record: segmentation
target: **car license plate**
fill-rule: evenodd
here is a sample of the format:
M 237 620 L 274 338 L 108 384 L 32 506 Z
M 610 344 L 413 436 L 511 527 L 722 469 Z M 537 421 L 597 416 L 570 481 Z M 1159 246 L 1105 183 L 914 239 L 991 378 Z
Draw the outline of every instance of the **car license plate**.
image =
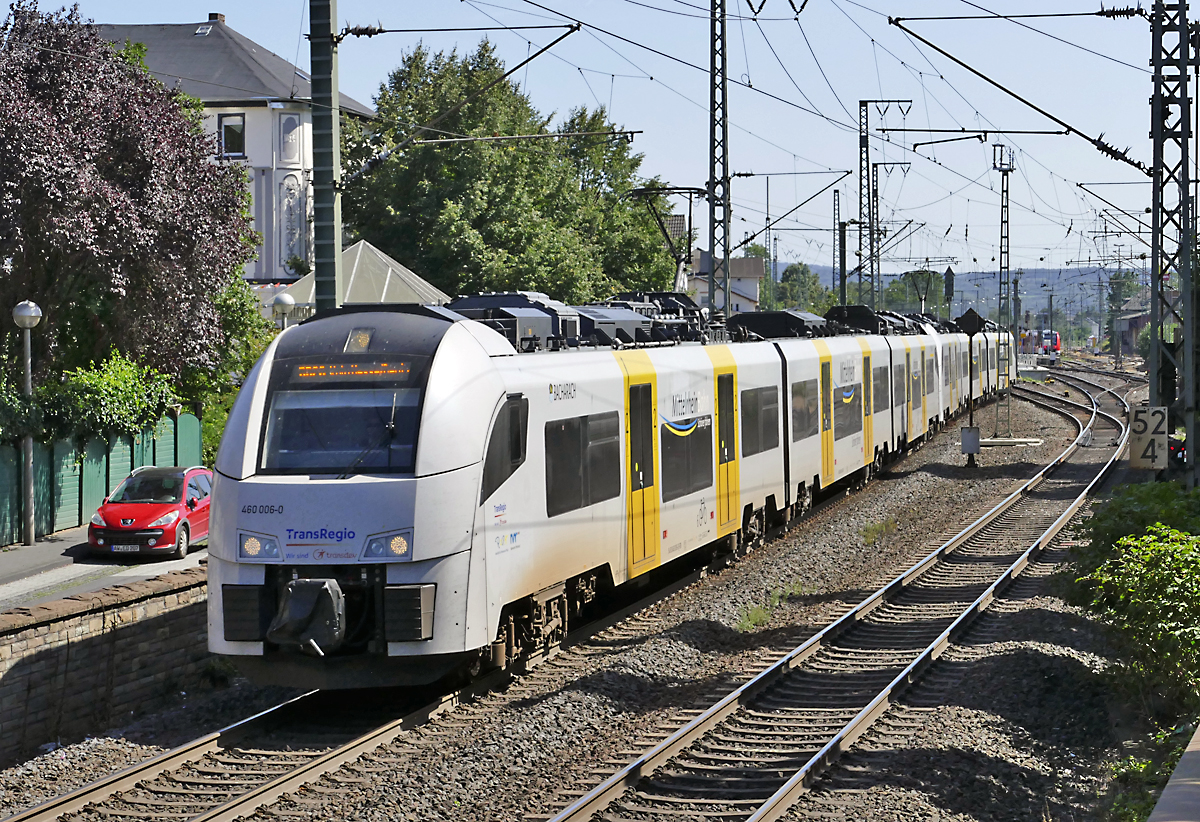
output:
M 137 552 L 141 549 L 139 545 L 129 545 L 116 544 L 112 545 L 112 552 Z

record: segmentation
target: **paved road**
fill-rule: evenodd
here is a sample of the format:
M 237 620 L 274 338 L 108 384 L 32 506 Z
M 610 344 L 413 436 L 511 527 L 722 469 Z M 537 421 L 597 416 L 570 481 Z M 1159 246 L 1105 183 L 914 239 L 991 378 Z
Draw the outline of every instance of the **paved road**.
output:
M 108 557 L 91 557 L 87 551 L 87 527 L 81 527 L 42 537 L 34 546 L 12 546 L 0 549 L 0 611 L 23 606 L 31 606 L 116 585 L 149 578 L 170 571 L 197 566 L 207 554 L 206 545 L 196 546 L 186 559 L 172 561 L 156 559 L 131 558 L 115 561 Z

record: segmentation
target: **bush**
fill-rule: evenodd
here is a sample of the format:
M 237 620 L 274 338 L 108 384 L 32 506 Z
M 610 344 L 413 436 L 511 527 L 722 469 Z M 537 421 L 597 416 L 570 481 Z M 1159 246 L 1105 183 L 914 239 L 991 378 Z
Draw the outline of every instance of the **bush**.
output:
M 44 443 L 65 439 L 73 440 L 80 449 L 92 437 L 108 438 L 113 435 L 134 435 L 153 425 L 170 409 L 178 405 L 179 400 L 166 376 L 151 368 L 143 368 L 115 351 L 103 364 L 66 372 L 61 383 L 44 385 L 36 389 L 32 401 L 6 383 L 0 383 L 0 442 L 15 443 L 27 434 Z
M 1120 486 L 1109 499 L 1095 508 L 1091 517 L 1081 526 L 1080 531 L 1089 538 L 1089 544 L 1081 546 L 1077 551 L 1077 558 L 1081 571 L 1085 574 L 1092 572 L 1111 555 L 1120 539 L 1128 536 L 1139 537 L 1145 534 L 1151 526 L 1160 523 L 1174 529 L 1188 533 L 1200 533 L 1200 490 L 1187 491 L 1180 484 L 1166 482 Z
M 1200 693 L 1200 538 L 1162 525 L 1152 525 L 1145 536 L 1127 536 L 1118 540 L 1111 555 L 1084 579 L 1094 585 L 1093 606 L 1117 631 L 1128 669 L 1139 680 L 1144 691 L 1166 699 L 1172 707 L 1194 706 Z

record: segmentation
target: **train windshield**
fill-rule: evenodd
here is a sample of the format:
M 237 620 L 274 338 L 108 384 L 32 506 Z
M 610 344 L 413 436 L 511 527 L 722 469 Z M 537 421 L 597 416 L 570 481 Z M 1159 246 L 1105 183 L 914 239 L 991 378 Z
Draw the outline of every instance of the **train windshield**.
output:
M 371 358 L 336 356 L 291 357 L 274 363 L 266 405 L 259 470 L 265 474 L 330 474 L 335 475 L 411 473 L 414 469 L 423 387 L 429 359 L 421 357 Z
M 360 389 L 279 391 L 274 394 L 268 414 L 261 468 L 265 473 L 302 473 L 341 474 L 409 472 L 413 471 L 421 390 L 413 388 L 377 389 Z

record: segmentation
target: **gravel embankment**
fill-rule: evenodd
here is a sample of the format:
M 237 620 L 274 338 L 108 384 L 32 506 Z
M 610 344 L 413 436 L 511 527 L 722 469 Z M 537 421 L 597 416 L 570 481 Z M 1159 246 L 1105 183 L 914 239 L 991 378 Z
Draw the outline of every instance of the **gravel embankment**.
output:
M 1063 448 L 1075 433 L 1069 422 L 1019 402 L 1013 408 L 1015 434 L 1046 438 L 1042 446 L 987 451 L 977 472 L 966 474 L 955 434 L 948 432 L 886 473 L 864 491 L 817 514 L 784 537 L 764 546 L 730 569 L 714 575 L 649 611 L 654 622 L 623 640 L 603 644 L 608 653 L 570 656 L 558 666 L 540 669 L 525 681 L 458 713 L 461 721 L 435 723 L 362 760 L 368 783 L 324 781 L 276 807 L 287 814 L 367 820 L 414 819 L 490 820 L 553 812 L 560 804 L 557 791 L 572 790 L 608 760 L 626 760 L 622 752 L 647 746 L 656 727 L 761 666 L 766 652 L 793 646 L 976 517 Z M 749 607 L 765 603 L 776 590 L 803 590 L 783 600 L 762 626 L 745 634 L 735 629 Z M 892 518 L 898 527 L 877 545 L 864 545 L 862 530 Z M 987 433 L 989 409 L 976 416 Z
M 364 760 L 356 782 L 353 768 L 277 805 L 279 811 L 316 818 L 490 820 L 553 812 L 559 805 L 556 791 L 577 789 L 587 774 L 608 760 L 626 760 L 624 752 L 647 745 L 657 725 L 723 691 L 745 673 L 760 668 L 767 653 L 792 647 L 978 516 L 1065 447 L 1075 433 L 1071 425 L 1057 416 L 1018 402 L 1013 405 L 1014 434 L 1046 438 L 1041 446 L 988 450 L 969 475 L 958 452 L 957 423 L 851 498 L 832 505 L 728 569 L 712 575 L 655 607 L 620 633 L 544 665 L 506 690 L 407 734 Z M 11 811 L 39 796 L 73 787 L 58 781 L 64 767 L 51 761 L 55 754 L 68 757 L 79 784 L 138 756 L 124 733 L 62 749 L 0 774 L 0 813 Z M 1007 720 L 985 701 L 989 689 L 968 684 L 963 690 L 976 697 L 968 704 L 953 703 L 929 722 L 930 748 L 969 748 L 960 737 L 985 740 L 991 761 L 964 756 L 960 768 L 985 778 L 981 766 L 994 761 L 999 785 L 1007 785 L 1009 773 L 1001 768 L 1031 755 L 1019 736 L 1005 737 Z M 745 633 L 736 629 L 750 607 L 765 604 L 778 591 L 790 591 L 759 627 Z M 977 807 L 962 818 L 1029 818 L 1028 805 L 996 799 L 1011 810 Z M 1020 688 L 1017 651 L 1010 664 L 980 675 L 998 695 L 1010 679 Z M 897 526 L 876 544 L 864 544 L 863 530 L 893 520 Z M 937 818 L 924 811 L 951 812 L 936 803 L 920 806 L 918 790 L 912 814 L 878 818 Z M 1061 647 L 1037 634 L 1052 623 L 1033 615 L 1027 627 L 1045 647 Z M 1054 737 L 1045 745 L 1091 760 L 1092 754 L 1074 751 L 1071 739 Z M 1088 753 L 1107 745 L 1104 733 L 1084 731 Z M 975 416 L 985 435 L 991 433 L 995 412 L 987 408 Z M 1082 699 L 1062 704 L 1086 717 L 1093 704 Z M 891 786 L 906 802 L 912 786 Z M 223 718 L 195 731 L 194 735 L 226 724 Z M 1025 698 L 1014 690 L 1012 715 Z M 874 818 L 849 810 L 844 818 Z M 813 805 L 814 816 L 831 810 Z M 908 710 L 933 714 L 914 704 Z M 279 818 L 264 811 L 257 819 Z

